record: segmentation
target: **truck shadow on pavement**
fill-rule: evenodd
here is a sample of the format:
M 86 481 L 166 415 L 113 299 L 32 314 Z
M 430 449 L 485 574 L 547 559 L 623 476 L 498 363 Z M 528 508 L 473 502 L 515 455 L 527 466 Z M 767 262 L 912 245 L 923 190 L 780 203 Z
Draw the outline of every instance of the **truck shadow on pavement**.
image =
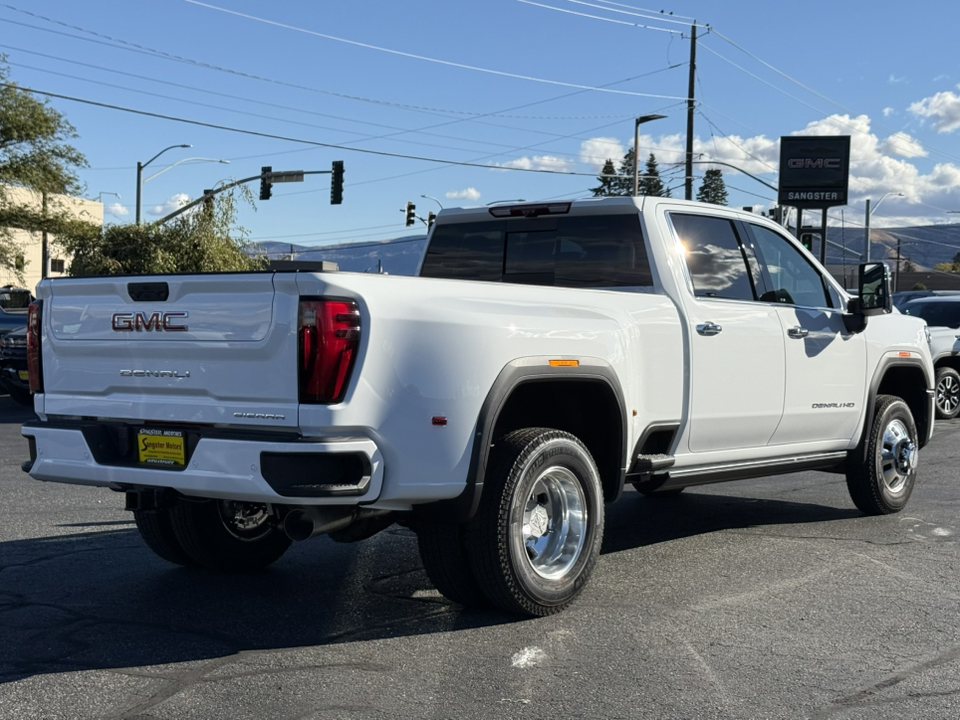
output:
M 467 611 L 443 599 L 431 586 L 417 556 L 416 535 L 396 525 L 372 539 L 348 546 L 322 538 L 294 545 L 280 561 L 263 572 L 243 575 L 218 575 L 171 565 L 154 556 L 144 545 L 131 522 L 103 521 L 55 526 L 59 535 L 0 543 L 0 679 L 0 685 L 43 674 L 100 669 L 149 668 L 170 663 L 213 660 L 237 655 L 447 632 L 517 622 L 514 618 L 491 612 Z M 614 553 L 726 529 L 788 523 L 814 523 L 854 517 L 857 512 L 820 505 L 769 500 L 761 501 L 722 495 L 692 494 L 668 501 L 653 501 L 634 494 L 609 507 L 604 553 Z M 646 562 L 646 558 L 631 559 L 620 556 L 606 562 Z

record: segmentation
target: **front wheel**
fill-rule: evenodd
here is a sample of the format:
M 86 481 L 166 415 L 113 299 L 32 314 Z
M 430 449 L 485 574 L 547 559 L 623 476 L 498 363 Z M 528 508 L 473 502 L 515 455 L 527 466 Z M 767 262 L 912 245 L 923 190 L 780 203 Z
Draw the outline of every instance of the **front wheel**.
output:
M 856 507 L 868 515 L 878 515 L 898 512 L 905 507 L 915 485 L 919 456 L 918 432 L 910 409 L 900 397 L 881 395 L 876 398 L 876 406 L 872 422 L 865 432 L 864 440 L 858 448 L 850 453 L 846 477 L 849 492 Z M 863 455 L 864 444 L 866 451 Z
M 546 616 L 563 610 L 581 593 L 598 559 L 603 532 L 604 518 L 602 489 L 596 464 L 586 447 L 573 435 L 557 430 L 531 428 L 512 432 L 497 442 L 492 451 L 479 508 L 465 530 L 466 548 L 474 577 L 490 601 L 503 610 L 533 616 Z
M 199 501 L 181 500 L 172 510 L 173 530 L 180 545 L 193 562 L 205 568 L 216 571 L 245 571 L 261 569 L 279 559 L 289 547 L 292 541 L 283 531 L 269 505 L 225 500 L 209 500 Z
M 941 367 L 936 372 L 935 381 L 936 403 L 936 416 L 940 419 L 955 419 L 960 413 L 960 373 L 950 367 Z

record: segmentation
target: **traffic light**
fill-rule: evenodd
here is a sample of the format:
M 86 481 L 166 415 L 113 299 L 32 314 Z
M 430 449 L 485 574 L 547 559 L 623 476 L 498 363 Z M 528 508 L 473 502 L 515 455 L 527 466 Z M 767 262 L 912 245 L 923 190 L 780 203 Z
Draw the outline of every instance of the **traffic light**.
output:
M 261 173 L 260 198 L 261 201 L 269 200 L 272 195 L 272 181 L 267 176 L 272 173 L 272 166 L 264 166 Z
M 815 235 L 814 233 L 801 233 L 800 239 L 802 244 L 808 251 L 813 252 L 813 242 Z
M 436 220 L 436 213 L 429 211 L 427 218 L 427 226 L 428 230 L 432 227 Z
M 416 207 L 414 203 L 408 201 L 406 205 L 405 217 L 406 227 L 410 227 L 415 225 L 416 221 L 416 217 L 415 210 Z
M 343 185 L 344 165 L 343 161 L 333 161 L 332 166 L 331 191 L 330 202 L 337 205 L 342 204 L 343 192 Z
M 203 211 L 208 217 L 212 217 L 214 209 L 213 195 L 214 191 L 213 189 L 205 189 L 203 192 Z

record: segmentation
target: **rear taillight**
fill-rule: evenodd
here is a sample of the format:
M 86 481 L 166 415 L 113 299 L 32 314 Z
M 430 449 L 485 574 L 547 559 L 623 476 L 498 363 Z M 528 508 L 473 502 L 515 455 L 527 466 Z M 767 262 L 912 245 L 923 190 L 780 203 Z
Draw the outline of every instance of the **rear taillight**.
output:
M 337 403 L 343 399 L 358 349 L 361 329 L 359 310 L 355 302 L 342 300 L 310 300 L 301 300 L 299 307 L 299 383 L 301 403 Z
M 27 361 L 30 389 L 32 393 L 43 393 L 43 382 L 41 358 L 41 310 L 42 306 L 40 301 L 35 301 L 28 306 L 27 334 Z

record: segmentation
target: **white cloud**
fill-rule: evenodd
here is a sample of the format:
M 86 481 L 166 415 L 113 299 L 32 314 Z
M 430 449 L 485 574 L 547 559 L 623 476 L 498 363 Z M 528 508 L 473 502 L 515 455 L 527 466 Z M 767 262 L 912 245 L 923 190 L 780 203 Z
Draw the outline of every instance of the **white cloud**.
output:
M 131 212 L 124 206 L 115 202 L 105 207 L 105 212 L 116 217 L 127 217 Z
M 524 157 L 501 164 L 498 167 L 531 170 L 544 170 L 556 172 L 568 172 L 572 170 L 571 163 L 566 159 L 554 156 L 536 156 L 532 157 Z
M 905 76 L 897 76 L 890 74 L 888 81 L 889 84 L 898 84 L 907 82 Z
M 156 205 L 148 209 L 149 214 L 157 216 L 164 216 L 182 207 L 190 202 L 190 196 L 184 193 L 180 193 L 171 197 L 163 205 Z
M 929 154 L 920 143 L 905 133 L 898 132 L 886 139 L 880 149 L 884 153 L 908 158 L 925 157 Z
M 581 142 L 580 157 L 580 162 L 590 166 L 591 170 L 600 171 L 608 158 L 613 160 L 615 165 L 618 166 L 626 151 L 622 143 L 615 138 L 607 137 L 598 137 Z
M 929 118 L 933 119 L 933 126 L 939 133 L 950 133 L 960 128 L 960 95 L 950 91 L 945 91 L 911 104 L 907 110 L 919 117 Z
M 884 117 L 889 117 L 894 114 L 895 114 L 895 112 L 894 108 L 890 107 L 885 107 L 882 112 Z
M 481 192 L 472 187 L 459 191 L 451 191 L 446 193 L 445 197 L 449 199 L 465 199 L 473 201 L 478 201 L 481 197 Z

